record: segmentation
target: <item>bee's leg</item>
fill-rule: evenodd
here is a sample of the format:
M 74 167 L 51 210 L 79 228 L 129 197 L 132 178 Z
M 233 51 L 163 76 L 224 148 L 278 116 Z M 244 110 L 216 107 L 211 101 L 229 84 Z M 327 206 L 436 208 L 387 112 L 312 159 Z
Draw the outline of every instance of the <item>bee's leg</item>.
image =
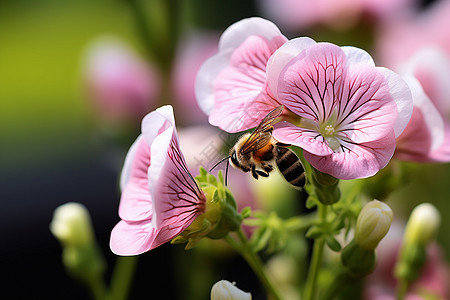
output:
M 291 144 L 281 143 L 282 142 L 277 142 L 276 145 L 280 147 L 286 147 L 284 148 L 289 147 L 291 146 Z
M 262 164 L 262 167 L 264 170 L 265 171 L 268 173 L 269 173 L 273 170 L 273 166 L 269 164 Z M 266 178 L 268 175 L 267 173 L 267 175 Z
M 259 171 L 256 171 L 255 167 L 256 166 L 252 164 L 251 167 L 252 176 L 256 179 L 257 179 L 259 178 L 257 172 Z
M 262 171 L 258 170 L 256 170 L 256 173 L 263 177 L 268 177 L 269 175 L 268 171 L 267 173 L 266 173 Z

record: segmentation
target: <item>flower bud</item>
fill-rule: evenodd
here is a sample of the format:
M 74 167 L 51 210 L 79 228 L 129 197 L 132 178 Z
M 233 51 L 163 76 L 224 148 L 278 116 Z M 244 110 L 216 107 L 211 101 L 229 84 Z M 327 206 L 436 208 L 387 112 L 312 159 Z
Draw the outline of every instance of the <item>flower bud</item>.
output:
M 229 281 L 225 280 L 221 280 L 214 284 L 211 290 L 211 300 L 251 300 L 252 298 L 251 294 L 243 291 L 236 287 L 234 283 L 230 283 Z
M 63 262 L 67 272 L 76 278 L 85 282 L 89 282 L 95 278 L 100 278 L 105 270 L 105 262 L 95 240 L 92 226 L 89 214 L 85 206 L 79 203 L 70 202 L 60 206 L 55 209 L 53 218 L 50 226 L 50 230 L 53 234 L 61 243 L 63 247 Z
M 355 235 L 355 242 L 362 248 L 369 250 L 374 250 L 383 237 L 387 234 L 393 219 L 393 213 L 389 206 L 384 203 L 377 200 L 373 200 L 365 205 L 358 216 Z
M 405 243 L 412 244 L 420 244 L 425 245 L 434 239 L 437 233 L 438 229 L 440 225 L 440 216 L 439 212 L 432 204 L 428 203 L 424 203 L 417 206 L 412 212 L 406 227 L 405 236 Z
M 86 208 L 82 204 L 71 202 L 62 205 L 55 209 L 52 221 L 50 225 L 50 230 L 55 237 L 64 245 L 85 245 L 90 244 L 94 241 L 93 231 L 89 214 Z

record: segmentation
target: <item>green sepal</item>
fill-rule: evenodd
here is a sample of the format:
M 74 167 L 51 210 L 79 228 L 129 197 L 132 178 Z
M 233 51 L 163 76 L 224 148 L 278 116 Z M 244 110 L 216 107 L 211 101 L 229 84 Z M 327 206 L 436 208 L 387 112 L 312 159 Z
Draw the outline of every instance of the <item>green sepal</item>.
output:
M 326 236 L 325 239 L 325 241 L 327 245 L 331 250 L 335 252 L 339 252 L 342 248 L 339 242 L 332 236 Z
M 376 261 L 376 256 L 374 250 L 369 250 L 361 248 L 353 239 L 342 251 L 341 258 L 342 263 L 346 268 L 349 274 L 354 277 L 359 278 L 367 275 L 371 273 L 375 269 Z

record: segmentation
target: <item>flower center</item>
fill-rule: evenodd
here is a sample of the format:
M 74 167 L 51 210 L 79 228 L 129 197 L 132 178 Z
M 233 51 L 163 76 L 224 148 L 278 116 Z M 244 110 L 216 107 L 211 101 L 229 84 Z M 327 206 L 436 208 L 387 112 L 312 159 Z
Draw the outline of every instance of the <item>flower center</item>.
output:
M 335 125 L 330 124 L 330 122 L 326 122 L 328 123 L 321 126 L 320 134 L 321 132 L 322 137 L 326 140 L 328 145 L 334 152 L 338 152 L 340 149 L 341 144 L 338 136 L 338 132 L 334 126 Z
M 332 125 L 328 125 L 326 126 L 325 126 L 324 130 L 324 134 L 328 136 L 330 136 L 334 134 L 335 132 L 335 130 L 333 126 Z

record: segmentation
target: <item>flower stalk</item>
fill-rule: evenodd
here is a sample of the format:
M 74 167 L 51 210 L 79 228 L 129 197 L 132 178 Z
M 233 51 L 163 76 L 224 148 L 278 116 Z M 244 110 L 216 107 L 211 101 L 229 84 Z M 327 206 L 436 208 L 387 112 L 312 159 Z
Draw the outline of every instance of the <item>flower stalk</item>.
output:
M 322 256 L 325 244 L 325 238 L 321 237 L 316 239 L 314 243 L 313 250 L 310 267 L 309 267 L 307 280 L 305 285 L 304 296 L 304 300 L 311 300 L 315 298 L 316 292 L 317 279 L 321 262 L 322 260 Z M 318 216 L 320 220 L 325 221 L 327 214 L 327 206 L 320 203 L 318 203 Z
M 281 294 L 278 289 L 273 283 L 264 269 L 263 264 L 261 260 L 257 254 L 253 251 L 247 238 L 241 227 L 237 232 L 238 241 L 229 235 L 225 239 L 236 251 L 240 253 L 250 266 L 264 286 L 268 293 L 272 295 L 275 300 L 282 300 Z

